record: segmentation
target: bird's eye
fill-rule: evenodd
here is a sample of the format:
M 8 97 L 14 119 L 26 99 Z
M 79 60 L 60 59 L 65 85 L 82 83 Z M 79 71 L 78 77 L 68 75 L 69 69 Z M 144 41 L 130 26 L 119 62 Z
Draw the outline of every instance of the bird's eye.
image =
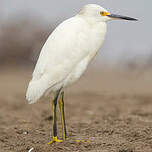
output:
M 101 15 L 104 16 L 105 12 L 101 11 L 103 12 L 100 12 Z
M 111 13 L 102 11 L 99 13 L 103 16 L 104 16 L 111 15 L 109 14 Z

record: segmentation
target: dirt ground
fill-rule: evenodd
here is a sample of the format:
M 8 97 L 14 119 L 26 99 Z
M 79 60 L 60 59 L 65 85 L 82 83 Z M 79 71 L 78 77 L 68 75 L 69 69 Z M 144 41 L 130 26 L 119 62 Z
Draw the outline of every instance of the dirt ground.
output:
M 66 119 L 68 131 L 68 139 L 62 143 L 55 143 L 51 145 L 46 144 L 51 140 L 52 128 L 52 115 L 49 101 L 43 101 L 32 105 L 28 105 L 25 99 L 25 95 L 27 84 L 31 76 L 31 70 L 20 67 L 18 68 L 1 69 L 0 76 L 0 148 L 0 152 L 28 152 L 31 148 L 31 152 L 152 152 L 152 71 L 129 71 L 131 72 L 114 70 L 107 69 L 109 70 L 100 69 L 102 70 L 89 69 L 77 84 L 67 89 L 65 93 L 65 105 Z M 59 112 L 58 115 L 58 136 L 62 138 L 60 118 Z M 85 143 L 76 143 L 74 139 L 81 139 L 88 140 L 91 142 Z

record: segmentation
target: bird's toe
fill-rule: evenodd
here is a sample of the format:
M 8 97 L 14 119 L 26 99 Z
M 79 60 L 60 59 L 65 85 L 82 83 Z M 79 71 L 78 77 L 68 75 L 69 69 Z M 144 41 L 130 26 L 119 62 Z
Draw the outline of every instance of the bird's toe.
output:
M 52 140 L 47 144 L 51 144 L 55 142 L 56 142 L 60 143 L 64 141 L 57 138 L 58 137 L 53 137 Z

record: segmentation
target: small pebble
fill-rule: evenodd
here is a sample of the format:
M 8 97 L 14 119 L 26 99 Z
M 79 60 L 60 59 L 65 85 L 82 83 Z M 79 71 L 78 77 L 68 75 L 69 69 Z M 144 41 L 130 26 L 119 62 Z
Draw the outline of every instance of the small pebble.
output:
M 28 134 L 28 132 L 26 131 L 24 132 L 22 133 L 24 134 Z
M 33 146 L 28 152 L 32 152 L 32 150 L 34 150 Z

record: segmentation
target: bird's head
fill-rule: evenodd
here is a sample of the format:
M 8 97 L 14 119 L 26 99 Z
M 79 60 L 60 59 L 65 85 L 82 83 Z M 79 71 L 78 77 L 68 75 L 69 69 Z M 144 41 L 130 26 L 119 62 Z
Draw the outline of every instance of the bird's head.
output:
M 108 11 L 102 7 L 98 5 L 94 4 L 89 4 L 87 5 L 86 5 L 80 10 L 79 15 L 83 15 L 83 16 L 95 18 L 99 21 L 103 21 L 104 22 L 112 20 L 117 20 L 119 19 L 133 21 L 137 21 L 137 19 L 125 16 L 120 15 L 112 14 Z

